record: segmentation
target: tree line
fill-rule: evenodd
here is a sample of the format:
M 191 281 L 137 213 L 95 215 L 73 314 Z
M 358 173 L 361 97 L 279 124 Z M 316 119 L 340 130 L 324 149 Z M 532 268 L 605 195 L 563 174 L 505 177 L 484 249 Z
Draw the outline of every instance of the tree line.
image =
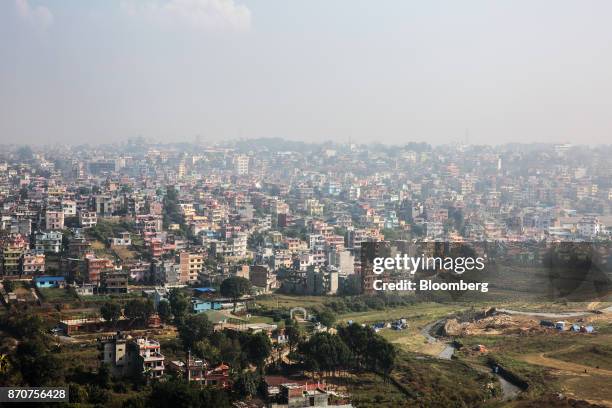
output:
M 368 371 L 377 372 L 388 378 L 394 367 L 397 352 L 394 346 L 384 338 L 375 333 L 373 329 L 352 323 L 352 324 L 339 326 L 336 334 L 325 332 L 316 333 L 306 340 L 300 342 L 298 346 L 298 354 L 307 369 L 314 372 L 327 372 L 335 376 L 340 371 Z

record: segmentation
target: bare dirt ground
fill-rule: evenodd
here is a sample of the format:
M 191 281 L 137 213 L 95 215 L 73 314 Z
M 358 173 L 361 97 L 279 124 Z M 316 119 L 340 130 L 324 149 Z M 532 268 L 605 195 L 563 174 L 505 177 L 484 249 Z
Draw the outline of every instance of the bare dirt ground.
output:
M 563 382 L 563 392 L 578 398 L 583 399 L 593 403 L 612 407 L 612 387 L 601 386 L 604 384 L 612 384 L 612 371 L 599 368 L 599 369 L 577 363 L 562 361 L 548 356 L 549 353 L 536 353 L 524 355 L 521 359 L 528 363 L 553 369 L 558 376 L 565 378 Z M 556 351 L 556 352 L 569 350 L 576 346 L 572 346 L 565 349 Z
M 539 353 L 535 354 L 528 354 L 523 356 L 521 359 L 531 364 L 539 365 L 559 370 L 567 371 L 579 374 L 594 375 L 599 375 L 612 377 L 612 371 L 603 369 L 598 369 L 588 366 L 559 360 L 546 356 L 547 353 Z

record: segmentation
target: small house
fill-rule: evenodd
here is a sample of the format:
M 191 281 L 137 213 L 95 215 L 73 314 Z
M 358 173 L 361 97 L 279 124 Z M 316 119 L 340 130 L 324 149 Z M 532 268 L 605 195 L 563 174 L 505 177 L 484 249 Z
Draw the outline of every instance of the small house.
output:
M 35 286 L 38 288 L 61 288 L 65 287 L 65 278 L 60 276 L 42 276 L 34 278 Z
M 221 310 L 222 306 L 220 302 L 213 300 L 207 300 L 194 298 L 191 300 L 192 310 L 195 313 L 199 313 L 211 310 Z
M 75 286 L 74 289 L 77 295 L 82 296 L 90 296 L 94 295 L 94 288 L 97 287 L 93 284 L 89 284 L 83 283 L 85 284 Z

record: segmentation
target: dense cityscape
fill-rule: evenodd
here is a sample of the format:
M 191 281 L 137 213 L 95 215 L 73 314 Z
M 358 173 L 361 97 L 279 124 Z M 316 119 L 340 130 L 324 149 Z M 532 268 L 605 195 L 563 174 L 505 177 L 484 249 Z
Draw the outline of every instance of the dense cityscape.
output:
M 417 294 L 364 294 L 361 245 L 378 242 L 555 242 L 608 243 L 612 234 L 612 189 L 611 148 L 562 144 L 479 146 L 460 144 L 437 146 L 417 142 L 401 145 L 313 144 L 276 139 L 243 140 L 222 144 L 156 144 L 137 137 L 123 144 L 92 146 L 4 146 L 0 155 L 0 245 L 2 310 L 0 317 L 1 386 L 69 386 L 69 404 L 127 407 L 166 406 L 180 399 L 182 406 L 297 407 L 400 405 L 445 406 L 499 406 L 520 394 L 518 401 L 543 403 L 555 397 L 560 406 L 589 406 L 578 390 L 566 391 L 562 375 L 555 377 L 546 364 L 523 367 L 505 353 L 522 351 L 509 336 L 507 345 L 486 341 L 489 328 L 526 336 L 527 348 L 547 337 L 551 345 L 564 341 L 561 333 L 552 338 L 548 325 L 499 308 L 519 303 L 500 289 L 492 298 L 461 303 L 441 301 Z M 589 305 L 564 300 L 547 306 L 552 312 L 589 308 L 589 316 L 574 331 L 592 334 L 582 337 L 603 368 L 610 365 L 609 331 L 612 327 L 604 297 Z M 593 373 L 592 383 L 609 379 L 609 368 Z M 610 402 L 605 386 L 592 404 Z M 458 374 L 469 387 L 452 387 Z M 526 308 L 537 300 L 520 300 Z M 498 367 L 488 375 L 486 365 Z M 508 375 L 497 374 L 502 364 Z

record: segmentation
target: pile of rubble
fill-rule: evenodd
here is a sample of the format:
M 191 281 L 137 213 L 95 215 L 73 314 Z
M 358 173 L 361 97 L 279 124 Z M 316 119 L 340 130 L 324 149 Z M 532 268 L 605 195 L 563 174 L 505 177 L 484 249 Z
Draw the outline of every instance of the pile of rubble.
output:
M 498 334 L 510 332 L 520 332 L 521 328 L 537 327 L 537 321 L 533 320 L 522 321 L 517 319 L 512 316 L 504 314 L 498 314 L 493 316 L 487 317 L 471 322 L 460 322 L 456 319 L 451 319 L 447 320 L 442 330 L 444 335 L 452 337 L 459 336 L 463 336 L 481 334 Z

